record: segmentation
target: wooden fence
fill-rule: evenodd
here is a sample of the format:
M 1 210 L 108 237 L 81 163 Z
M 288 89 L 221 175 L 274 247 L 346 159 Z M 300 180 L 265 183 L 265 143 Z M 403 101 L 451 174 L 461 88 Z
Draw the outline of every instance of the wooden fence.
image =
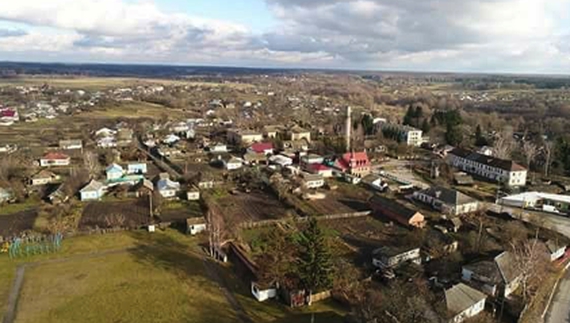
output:
M 241 228 L 246 229 L 263 227 L 272 226 L 285 223 L 291 219 L 289 218 L 281 218 L 283 219 L 278 219 L 255 221 L 250 221 L 239 224 Z M 315 217 L 319 220 L 330 220 L 347 219 L 364 217 L 370 215 L 371 211 L 363 211 L 361 212 L 357 212 L 337 214 L 324 215 Z M 298 217 L 296 221 L 303 222 L 308 221 L 309 217 Z

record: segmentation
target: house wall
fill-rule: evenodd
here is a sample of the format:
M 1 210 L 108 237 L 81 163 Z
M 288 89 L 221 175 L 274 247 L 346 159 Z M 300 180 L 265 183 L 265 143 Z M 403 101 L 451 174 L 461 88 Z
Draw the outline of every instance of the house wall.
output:
M 472 306 L 461 313 L 457 315 L 450 320 L 450 322 L 457 323 L 463 322 L 465 320 L 469 318 L 473 317 L 477 315 L 483 311 L 485 306 L 485 299 L 482 299 L 482 300 Z
M 60 159 L 56 160 L 42 159 L 40 160 L 40 164 L 42 167 L 57 166 L 67 166 L 70 164 L 70 160 L 69 159 L 59 160 Z
M 311 141 L 311 137 L 310 132 L 303 132 L 301 133 L 291 133 L 291 140 L 294 141 L 305 139 L 309 142 Z
M 51 182 L 51 178 L 39 178 L 35 179 L 32 179 L 32 185 L 34 186 L 45 185 L 50 183 Z
M 81 199 L 82 201 L 91 200 L 96 200 L 100 198 L 102 194 L 98 191 L 87 191 L 85 192 L 80 192 Z
M 392 257 L 387 257 L 381 256 L 380 258 L 374 257 L 372 262 L 374 266 L 379 267 L 393 267 L 398 265 L 404 262 L 411 260 L 414 262 L 419 264 L 421 262 L 420 249 L 416 248 Z
M 256 284 L 252 282 L 251 285 L 251 292 L 254 297 L 260 302 L 262 302 L 271 298 L 275 298 L 277 295 L 277 290 L 274 288 L 264 289 L 260 289 L 257 284 Z
M 188 233 L 192 235 L 195 235 L 206 230 L 207 227 L 205 223 L 203 224 L 198 224 L 190 225 L 188 228 Z
M 319 188 L 323 186 L 324 184 L 324 180 L 314 180 L 312 181 L 307 181 L 305 182 L 305 186 L 308 188 Z
M 158 192 L 164 197 L 167 198 L 175 197 L 176 195 L 176 190 L 162 190 Z
M 199 200 L 200 198 L 200 192 L 198 191 L 194 191 L 196 192 L 187 192 L 187 199 L 190 200 Z
M 238 169 L 242 167 L 242 164 L 240 163 L 227 163 L 226 166 L 227 169 L 230 170 L 234 170 Z
M 145 164 L 131 164 L 127 165 L 127 173 L 130 174 L 146 174 L 147 172 L 147 165 Z
M 564 255 L 566 248 L 564 247 L 559 249 L 553 253 L 551 255 L 551 261 L 554 261 L 560 258 Z
M 120 179 L 123 175 L 122 172 L 116 171 L 111 171 L 113 172 L 109 172 L 105 175 L 107 175 L 107 179 L 110 180 Z

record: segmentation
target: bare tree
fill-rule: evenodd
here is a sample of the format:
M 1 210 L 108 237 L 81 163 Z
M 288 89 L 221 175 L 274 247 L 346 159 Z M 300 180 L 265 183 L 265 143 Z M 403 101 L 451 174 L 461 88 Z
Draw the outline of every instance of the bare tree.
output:
M 494 142 L 493 149 L 494 156 L 501 159 L 510 159 L 513 150 L 515 146 L 515 144 L 513 139 L 512 132 L 508 130 L 504 130 L 498 134 Z
M 546 142 L 543 147 L 544 148 L 545 156 L 544 172 L 544 176 L 547 177 L 549 174 L 550 169 L 550 165 L 552 162 L 552 155 L 554 146 L 552 142 Z
M 520 273 L 521 277 L 520 281 L 524 299 L 526 299 L 533 296 L 533 294 L 547 275 L 545 275 L 551 268 L 547 250 L 545 245 L 536 239 L 532 239 L 519 244 L 513 243 L 511 245 L 515 269 Z
M 90 177 L 93 178 L 97 177 L 97 176 L 101 170 L 97 154 L 89 151 L 86 151 L 83 155 L 83 159 L 85 168 L 87 171 Z
M 522 147 L 523 153 L 525 157 L 526 161 L 526 164 L 529 169 L 532 162 L 536 156 L 538 152 L 538 147 L 533 143 L 529 141 L 525 141 Z

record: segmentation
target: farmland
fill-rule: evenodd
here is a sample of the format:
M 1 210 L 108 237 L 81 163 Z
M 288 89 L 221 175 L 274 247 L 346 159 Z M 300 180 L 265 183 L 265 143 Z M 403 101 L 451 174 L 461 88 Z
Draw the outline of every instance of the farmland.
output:
M 7 237 L 25 231 L 33 229 L 35 220 L 37 217 L 37 210 L 33 209 L 22 211 L 5 215 L 0 215 L 0 236 Z
M 239 193 L 236 195 L 226 194 L 216 200 L 218 203 L 226 217 L 232 219 L 238 223 L 249 221 L 253 221 L 277 219 L 286 217 L 288 213 L 288 209 L 271 194 L 260 190 L 255 190 L 250 193 Z
M 87 204 L 84 209 L 79 225 L 80 230 L 98 227 L 101 228 L 113 227 L 118 225 L 123 227 L 136 228 L 149 224 L 151 219 L 149 214 L 148 201 L 145 199 L 138 199 L 136 200 L 114 202 L 92 202 Z

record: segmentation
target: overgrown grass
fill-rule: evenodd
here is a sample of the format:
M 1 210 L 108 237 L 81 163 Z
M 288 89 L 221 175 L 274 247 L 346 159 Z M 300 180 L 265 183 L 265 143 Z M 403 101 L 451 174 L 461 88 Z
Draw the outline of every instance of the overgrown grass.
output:
M 24 211 L 34 208 L 38 207 L 40 203 L 37 199 L 27 199 L 25 202 L 8 204 L 7 203 L 0 205 L 0 216 L 5 215 L 7 215 Z

